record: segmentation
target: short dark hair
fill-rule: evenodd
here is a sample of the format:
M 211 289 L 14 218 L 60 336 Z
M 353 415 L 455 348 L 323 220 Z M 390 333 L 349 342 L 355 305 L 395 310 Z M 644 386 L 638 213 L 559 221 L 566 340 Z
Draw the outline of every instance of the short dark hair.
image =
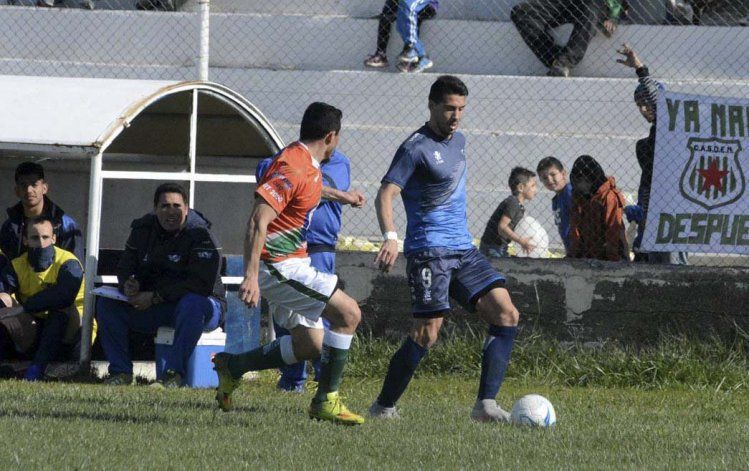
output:
M 509 188 L 510 188 L 513 195 L 517 195 L 517 188 L 520 184 L 524 184 L 537 175 L 530 170 L 522 167 L 514 167 L 511 171 L 508 181 Z
M 159 201 L 162 194 L 171 193 L 177 193 L 181 195 L 184 203 L 188 205 L 188 196 L 187 192 L 182 185 L 172 182 L 167 182 L 158 186 L 154 194 L 154 207 L 157 206 Z
M 332 132 L 339 133 L 341 129 L 342 111 L 331 105 L 321 102 L 314 102 L 309 105 L 305 111 L 302 120 L 300 128 L 300 140 L 305 141 L 315 141 L 324 138 L 328 133 Z
M 24 228 L 24 235 L 28 238 L 28 232 L 29 228 L 36 225 L 45 223 L 49 223 L 54 230 L 54 223 L 50 216 L 42 214 L 42 215 L 32 217 L 26 220 Z
M 546 171 L 552 167 L 556 168 L 559 171 L 563 171 L 564 169 L 562 162 L 553 156 L 547 156 L 540 160 L 537 166 L 536 171 L 539 175 L 542 172 Z
M 21 177 L 30 175 L 35 176 L 39 180 L 44 180 L 45 178 L 43 166 L 35 162 L 26 161 L 21 163 L 16 167 L 14 179 L 17 184 Z
M 448 75 L 442 75 L 431 85 L 429 96 L 429 101 L 436 103 L 443 103 L 447 95 L 457 95 L 467 97 L 468 95 L 468 89 L 464 82 L 456 76 Z

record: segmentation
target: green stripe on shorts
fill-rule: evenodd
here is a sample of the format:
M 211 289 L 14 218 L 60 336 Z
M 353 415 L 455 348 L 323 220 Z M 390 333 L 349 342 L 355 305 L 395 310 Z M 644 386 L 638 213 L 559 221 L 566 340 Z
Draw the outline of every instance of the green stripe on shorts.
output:
M 286 278 L 272 265 L 268 263 L 265 263 L 270 273 L 282 283 L 286 283 L 291 287 L 301 293 L 309 297 L 327 304 L 330 298 L 310 288 L 298 281 Z

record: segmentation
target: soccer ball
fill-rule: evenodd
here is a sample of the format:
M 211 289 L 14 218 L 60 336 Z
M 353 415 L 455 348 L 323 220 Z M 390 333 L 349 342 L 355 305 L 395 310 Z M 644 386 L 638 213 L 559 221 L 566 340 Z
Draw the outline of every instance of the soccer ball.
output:
M 516 401 L 512 408 L 511 417 L 512 424 L 540 427 L 552 427 L 556 422 L 556 414 L 553 406 L 545 397 L 535 394 L 529 394 Z

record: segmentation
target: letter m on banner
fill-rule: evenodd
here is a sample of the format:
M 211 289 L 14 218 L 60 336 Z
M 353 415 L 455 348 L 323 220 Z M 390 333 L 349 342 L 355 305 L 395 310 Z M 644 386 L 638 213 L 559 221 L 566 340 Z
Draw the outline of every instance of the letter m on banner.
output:
M 708 211 L 717 208 L 739 201 L 745 190 L 745 181 L 744 172 L 740 164 L 739 156 L 742 149 L 740 141 L 715 138 L 690 138 L 687 144 L 690 154 L 688 161 L 682 172 L 680 182 L 680 192 L 684 198 L 703 207 Z

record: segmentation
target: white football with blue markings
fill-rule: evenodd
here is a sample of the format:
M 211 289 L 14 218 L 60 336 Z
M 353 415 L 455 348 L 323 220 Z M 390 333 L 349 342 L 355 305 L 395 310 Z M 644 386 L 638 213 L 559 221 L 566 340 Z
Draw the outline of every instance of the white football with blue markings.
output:
M 542 396 L 537 394 L 529 394 L 519 399 L 513 406 L 511 414 L 512 424 L 539 427 L 552 427 L 556 422 L 556 414 L 553 406 L 549 400 Z

